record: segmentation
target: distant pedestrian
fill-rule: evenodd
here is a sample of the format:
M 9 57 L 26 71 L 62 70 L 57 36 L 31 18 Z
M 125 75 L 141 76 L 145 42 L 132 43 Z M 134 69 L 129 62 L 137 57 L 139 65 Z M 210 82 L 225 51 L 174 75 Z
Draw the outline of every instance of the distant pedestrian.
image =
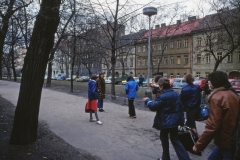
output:
M 160 78 L 158 82 L 159 88 L 161 93 L 158 97 L 154 103 L 150 98 L 146 97 L 142 99 L 144 100 L 148 108 L 152 111 L 156 111 L 156 115 L 154 119 L 153 129 L 154 128 L 160 130 L 160 139 L 162 143 L 163 152 L 162 155 L 162 160 L 170 160 L 169 143 L 169 136 L 170 134 L 170 139 L 173 146 L 177 154 L 179 160 L 190 160 L 190 158 L 187 152 L 182 144 L 178 138 L 178 126 L 184 124 L 184 117 L 179 96 L 179 94 L 171 88 L 169 79 L 165 78 Z
M 126 94 L 128 95 L 128 99 L 129 113 L 130 116 L 128 117 L 132 118 L 136 118 L 136 116 L 134 104 L 134 100 L 136 97 L 138 89 L 138 85 L 137 84 L 133 78 L 134 77 L 130 76 L 127 78 L 127 82 L 125 88 Z
M 140 87 L 140 86 L 144 87 L 143 86 L 144 77 L 141 75 L 140 74 L 138 86 Z
M 189 73 L 184 76 L 184 80 L 186 81 L 187 85 L 184 87 L 183 87 L 180 95 L 183 107 L 186 112 L 187 119 L 186 124 L 189 128 L 190 127 L 192 132 L 191 132 L 196 138 L 198 137 L 196 125 L 195 119 L 198 117 L 199 113 L 199 108 L 201 104 L 201 100 L 202 96 L 201 94 L 203 90 L 199 85 L 195 85 L 193 84 L 194 78 L 192 74 L 190 73 Z
M 158 75 L 154 78 L 154 82 L 151 86 L 152 88 L 152 92 L 155 96 L 155 100 L 156 100 L 158 96 L 159 96 L 161 92 L 159 88 L 158 82 L 161 77 L 162 79 L 162 76 L 160 75 Z
M 96 81 L 97 85 L 98 95 L 98 106 L 99 112 L 104 112 L 103 105 L 103 99 L 105 98 L 106 88 L 104 77 L 104 73 L 100 73 L 99 76 Z
M 227 74 L 221 71 L 214 71 L 208 75 L 208 81 L 209 88 L 213 91 L 208 95 L 208 99 L 210 107 L 210 113 L 206 123 L 205 130 L 192 149 L 195 151 L 203 151 L 211 141 L 214 138 L 215 147 L 212 152 L 208 158 L 208 160 L 231 160 L 231 153 L 230 144 L 233 133 L 235 128 L 238 123 L 236 123 L 237 118 L 239 110 L 239 105 L 240 101 L 239 96 L 230 88 L 232 87 L 228 79 Z M 236 145 L 239 146 L 239 144 Z
M 99 120 L 97 112 L 97 104 L 98 94 L 96 81 L 97 77 L 94 73 L 91 77 L 91 78 L 88 83 L 88 101 L 86 105 L 85 110 L 88 113 L 90 113 L 90 120 L 88 121 L 92 122 L 95 122 L 100 125 L 103 123 Z M 96 119 L 93 119 L 92 114 L 94 111 Z

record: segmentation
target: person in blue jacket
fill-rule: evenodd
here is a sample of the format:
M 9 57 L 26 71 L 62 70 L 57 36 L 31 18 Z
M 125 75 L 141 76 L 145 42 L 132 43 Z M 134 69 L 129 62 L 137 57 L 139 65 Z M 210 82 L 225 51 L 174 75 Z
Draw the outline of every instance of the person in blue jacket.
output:
M 190 160 L 190 158 L 186 150 L 179 139 L 178 138 L 178 126 L 184 124 L 184 117 L 179 96 L 179 94 L 171 88 L 169 79 L 165 78 L 160 78 L 158 82 L 159 88 L 161 92 L 161 93 L 154 102 L 149 98 L 147 97 L 143 98 L 148 108 L 152 111 L 156 111 L 156 115 L 154 119 L 153 129 L 154 128 L 160 130 L 160 138 L 162 145 L 163 151 L 162 156 L 162 160 L 170 160 L 169 145 L 169 143 L 168 138 L 170 133 L 170 139 L 173 146 L 177 154 L 179 160 Z
M 130 76 L 127 78 L 127 82 L 125 88 L 126 94 L 128 95 L 128 99 L 129 113 L 130 116 L 128 117 L 132 118 L 136 118 L 136 116 L 134 104 L 134 100 L 136 97 L 138 89 L 138 86 L 137 81 L 136 83 L 132 76 Z
M 195 120 L 199 114 L 199 108 L 201 104 L 201 94 L 203 90 L 199 85 L 195 85 L 193 84 L 194 78 L 192 74 L 190 73 L 189 73 L 185 75 L 184 78 L 187 84 L 185 87 L 183 87 L 180 95 L 183 107 L 186 112 L 187 117 L 186 126 L 190 127 L 193 135 L 197 136 L 197 131 L 196 124 Z
M 90 113 L 90 120 L 88 121 L 93 122 L 95 122 L 100 125 L 102 125 L 102 122 L 99 120 L 97 112 L 97 105 L 98 93 L 96 81 L 97 77 L 94 73 L 91 77 L 91 78 L 88 82 L 88 101 L 85 107 L 85 112 Z M 93 119 L 92 114 L 92 113 L 96 113 L 95 114 L 96 119 Z

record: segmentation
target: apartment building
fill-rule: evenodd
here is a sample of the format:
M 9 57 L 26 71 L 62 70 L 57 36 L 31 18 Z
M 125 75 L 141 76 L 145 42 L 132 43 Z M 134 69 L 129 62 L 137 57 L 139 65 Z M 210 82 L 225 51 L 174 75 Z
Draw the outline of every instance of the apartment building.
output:
M 166 23 L 161 24 L 161 28 L 158 24 L 154 27 L 156 28 L 152 30 L 151 39 L 151 65 L 150 77 L 156 74 L 161 74 L 165 77 L 171 78 L 182 77 L 187 73 L 192 72 L 192 60 L 193 50 L 192 31 L 201 21 L 201 19 L 197 19 L 194 15 L 194 17 L 189 17 L 187 22 L 181 22 L 181 20 L 177 20 L 177 23 L 172 25 L 166 26 Z M 147 76 L 148 44 L 147 40 L 148 36 L 148 33 L 145 33 L 143 37 L 140 39 L 136 45 L 136 76 L 142 75 L 146 77 Z

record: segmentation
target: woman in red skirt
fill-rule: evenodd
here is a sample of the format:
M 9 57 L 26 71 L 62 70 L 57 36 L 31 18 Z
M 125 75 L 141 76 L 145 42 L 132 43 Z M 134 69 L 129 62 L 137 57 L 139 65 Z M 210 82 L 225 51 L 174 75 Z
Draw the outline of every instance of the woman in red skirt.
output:
M 88 101 L 85 108 L 85 112 L 90 113 L 90 120 L 88 121 L 93 122 L 95 122 L 100 125 L 102 125 L 102 122 L 99 120 L 97 112 L 97 107 L 98 109 L 97 104 L 98 94 L 96 81 L 97 77 L 94 73 L 91 77 L 91 78 L 88 83 Z M 93 119 L 92 114 L 94 111 L 96 119 Z

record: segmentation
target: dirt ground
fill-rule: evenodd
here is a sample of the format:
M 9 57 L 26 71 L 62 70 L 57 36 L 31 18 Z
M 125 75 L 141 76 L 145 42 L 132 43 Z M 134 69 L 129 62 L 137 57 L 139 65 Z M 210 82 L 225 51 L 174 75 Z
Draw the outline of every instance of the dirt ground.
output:
M 26 145 L 10 145 L 9 142 L 14 116 L 14 111 L 15 107 L 10 103 L 1 97 L 0 98 L 0 159 L 2 160 L 6 159 L 7 160 L 44 160 L 42 159 L 51 160 L 94 160 L 95 158 L 89 154 L 85 152 L 75 148 L 68 144 L 53 133 L 48 129 L 47 125 L 42 122 L 39 123 L 38 134 L 38 138 L 36 142 L 32 144 Z

